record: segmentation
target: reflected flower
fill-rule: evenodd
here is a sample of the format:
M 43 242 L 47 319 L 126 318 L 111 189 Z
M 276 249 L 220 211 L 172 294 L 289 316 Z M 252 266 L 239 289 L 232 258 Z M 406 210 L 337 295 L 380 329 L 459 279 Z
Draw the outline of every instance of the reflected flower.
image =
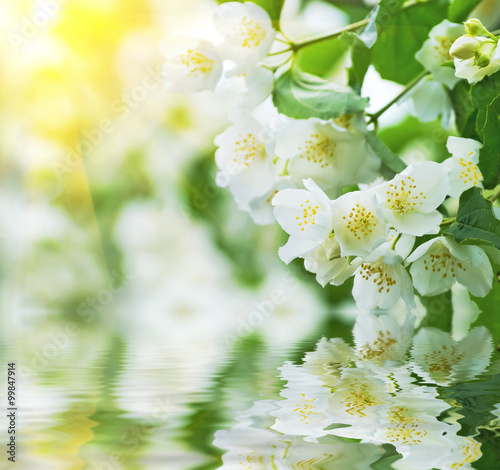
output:
M 269 414 L 276 417 L 276 421 L 271 428 L 284 434 L 299 436 L 304 436 L 304 441 L 311 442 L 318 442 L 318 438 L 327 435 L 325 428 L 334 422 L 330 413 L 329 398 L 330 390 L 319 378 L 300 366 L 288 362 L 280 369 L 282 378 L 287 381 L 287 385 L 279 394 L 285 399 L 277 402 L 279 409 Z
M 443 385 L 458 381 L 470 381 L 484 371 L 490 363 L 490 359 L 493 349 L 491 335 L 485 327 L 475 327 L 466 336 L 459 341 L 453 340 L 450 334 L 434 328 L 422 328 L 414 338 L 411 354 L 417 364 L 416 372 L 428 381 Z
M 364 314 L 359 316 L 354 327 L 353 334 L 356 347 L 356 353 L 361 361 L 367 361 L 380 364 L 390 361 L 390 362 L 403 361 L 410 344 L 413 337 L 413 328 L 414 318 L 408 314 L 405 324 L 401 325 L 389 315 L 383 315 L 377 316 L 370 314 Z

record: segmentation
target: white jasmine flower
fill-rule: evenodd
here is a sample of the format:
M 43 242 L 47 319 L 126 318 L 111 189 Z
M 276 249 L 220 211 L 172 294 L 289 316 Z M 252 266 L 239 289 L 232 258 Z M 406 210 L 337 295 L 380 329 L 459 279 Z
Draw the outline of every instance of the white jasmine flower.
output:
M 261 225 L 268 225 L 274 223 L 276 220 L 273 214 L 273 210 L 272 201 L 274 197 L 279 191 L 290 188 L 295 188 L 294 184 L 288 176 L 281 176 L 276 179 L 274 185 L 265 193 L 261 196 L 252 199 L 249 203 L 249 207 L 250 215 L 256 224 Z
M 366 257 L 354 277 L 353 296 L 359 309 L 371 310 L 377 307 L 382 308 L 388 308 L 392 306 L 401 298 L 405 301 L 408 309 L 415 307 L 413 292 L 413 285 L 409 275 L 402 264 L 403 258 L 394 251 L 386 247 L 382 246 L 373 251 L 370 255 Z
M 485 327 L 476 327 L 459 341 L 453 340 L 450 334 L 434 328 L 422 328 L 414 338 L 411 353 L 413 360 L 418 364 L 416 372 L 426 380 L 443 385 L 456 381 L 466 382 L 471 380 L 481 373 L 488 367 L 493 348 L 491 335 Z
M 304 266 L 306 270 L 316 274 L 316 279 L 324 288 L 328 283 L 338 286 L 344 283 L 347 278 L 353 275 L 361 263 L 361 258 L 351 260 L 347 257 L 341 256 L 340 246 L 334 234 L 331 234 L 327 240 L 311 253 L 304 255 Z
M 275 206 L 274 216 L 283 229 L 290 235 L 288 242 L 279 249 L 279 256 L 287 264 L 294 259 L 308 254 L 320 246 L 330 235 L 332 228 L 331 202 L 326 195 L 315 183 L 312 179 L 302 181 L 306 189 L 285 189 L 277 193 L 271 202 Z
M 272 71 L 264 67 L 254 65 L 246 66 L 236 65 L 225 72 L 215 91 L 222 97 L 231 100 L 232 107 L 237 107 L 251 109 L 258 105 L 267 99 L 273 90 L 274 82 L 274 75 Z
M 436 209 L 444 200 L 449 191 L 448 169 L 434 162 L 425 161 L 409 165 L 406 169 L 391 180 L 372 189 L 377 195 L 387 221 L 399 232 L 417 236 L 439 232 L 439 226 L 442 220 L 442 216 Z
M 443 162 L 443 166 L 449 169 L 450 173 L 449 175 L 450 185 L 449 195 L 458 199 L 463 192 L 471 187 L 476 186 L 482 188 L 483 175 L 477 165 L 479 160 L 479 151 L 482 147 L 482 143 L 471 139 L 452 137 L 448 137 L 447 148 L 452 156 Z
M 424 122 L 429 122 L 434 120 L 441 116 L 442 126 L 448 129 L 450 125 L 452 110 L 452 102 L 446 86 L 430 77 L 426 77 L 414 87 L 408 96 L 408 103 L 411 113 Z M 448 68 L 452 73 L 452 69 Z
M 299 185 L 303 179 L 310 177 L 324 190 L 334 187 L 339 187 L 360 183 L 366 183 L 376 178 L 380 164 L 380 160 L 373 152 L 364 138 L 357 132 L 351 132 L 335 125 L 334 123 L 312 118 L 307 120 L 290 120 L 281 131 L 276 134 L 276 155 L 289 160 L 288 167 L 289 174 Z
M 432 29 L 429 34 L 429 39 L 425 42 L 420 50 L 416 54 L 416 58 L 427 70 L 431 72 L 434 79 L 452 89 L 459 80 L 454 73 L 454 69 L 447 67 L 443 67 L 442 64 L 454 60 L 450 53 L 450 49 L 452 45 L 463 33 L 463 25 L 449 22 L 448 20 L 444 20 Z
M 287 385 L 279 394 L 285 399 L 275 402 L 279 409 L 269 413 L 277 418 L 275 424 L 270 427 L 274 430 L 288 435 L 303 436 L 306 442 L 318 442 L 318 438 L 328 434 L 324 429 L 333 423 L 329 410 L 329 401 L 330 389 L 317 377 L 313 375 L 301 366 L 286 362 L 280 369 L 282 378 L 287 381 Z
M 167 60 L 162 69 L 162 74 L 167 91 L 193 93 L 205 90 L 214 90 L 222 74 L 222 61 L 214 45 L 208 41 L 185 37 L 174 37 L 163 41 L 161 44 L 161 49 Z
M 374 196 L 371 192 L 356 191 L 345 194 L 331 203 L 333 218 L 332 224 L 335 234 L 335 238 L 338 242 L 341 248 L 341 252 L 342 256 L 365 256 L 369 254 L 378 246 L 387 240 L 389 231 L 389 227 L 383 218 L 381 209 Z
M 222 187 L 228 186 L 240 207 L 244 210 L 249 210 L 249 202 L 269 192 L 274 185 L 277 177 L 276 170 L 273 164 L 274 152 L 274 143 L 271 136 L 264 127 L 247 113 L 240 111 L 233 116 L 235 125 L 229 127 L 221 134 L 215 138 L 215 145 L 219 147 L 215 153 L 215 161 L 220 171 L 217 175 L 217 184 Z
M 250 2 L 241 3 L 237 2 L 228 2 L 220 5 L 216 8 L 214 16 L 214 24 L 219 33 L 223 36 L 224 40 L 223 44 L 218 47 L 224 58 L 230 59 L 240 63 L 257 62 L 266 56 L 274 39 L 275 33 L 269 16 L 266 11 L 254 3 Z
M 383 363 L 387 361 L 403 361 L 410 344 L 413 337 L 413 325 L 414 319 L 409 316 L 404 324 L 400 325 L 395 319 L 388 315 L 384 315 L 376 316 L 372 314 L 363 314 L 359 315 L 353 330 L 354 341 L 356 346 L 356 353 L 360 360 L 376 363 Z
M 448 291 L 455 282 L 462 284 L 475 296 L 484 297 L 491 289 L 492 285 L 493 273 L 490 261 L 484 250 L 478 246 L 466 245 L 459 245 L 448 237 L 438 237 L 421 244 L 407 259 L 407 263 L 413 263 L 410 270 L 414 285 L 417 290 L 421 295 L 432 296 Z

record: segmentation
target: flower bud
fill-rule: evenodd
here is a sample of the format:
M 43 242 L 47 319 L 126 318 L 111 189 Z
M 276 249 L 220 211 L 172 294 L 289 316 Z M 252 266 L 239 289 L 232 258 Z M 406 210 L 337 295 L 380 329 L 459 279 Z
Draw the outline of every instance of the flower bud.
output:
M 465 22 L 465 29 L 467 33 L 468 34 L 472 36 L 491 36 L 491 34 L 483 25 L 480 20 L 475 18 L 472 18 Z
M 474 64 L 482 68 L 486 67 L 490 64 L 491 60 L 496 48 L 496 45 L 492 43 L 484 43 L 476 54 Z
M 469 59 L 476 56 L 476 52 L 480 46 L 480 42 L 476 39 L 472 37 L 466 36 L 462 36 L 456 40 L 453 44 L 450 49 L 450 55 L 458 59 L 463 59 L 461 60 Z
M 339 259 L 341 256 L 341 250 L 340 245 L 337 240 L 336 240 L 334 235 L 331 235 L 329 239 L 327 240 L 325 248 L 326 250 L 326 254 L 329 260 Z

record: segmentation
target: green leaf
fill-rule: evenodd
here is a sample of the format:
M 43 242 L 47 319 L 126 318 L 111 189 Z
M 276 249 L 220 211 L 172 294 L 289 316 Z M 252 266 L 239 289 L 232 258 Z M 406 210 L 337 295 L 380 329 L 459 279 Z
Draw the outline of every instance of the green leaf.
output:
M 484 86 L 473 86 L 471 92 L 472 100 L 478 109 L 476 123 L 476 129 L 484 144 L 479 153 L 479 167 L 484 178 L 483 184 L 485 188 L 492 189 L 497 185 L 500 178 L 500 74 L 496 73 L 490 77 L 486 77 L 483 81 L 487 81 Z
M 444 0 L 416 3 L 412 6 L 401 10 L 402 0 L 387 0 L 381 2 L 377 20 L 379 27 L 379 36 L 373 48 L 372 62 L 374 66 L 382 78 L 405 85 L 423 71 L 422 65 L 415 59 L 415 55 L 428 37 L 429 31 L 437 24 L 446 18 L 448 1 Z
M 349 48 L 349 44 L 339 38 L 333 38 L 333 39 L 322 41 L 299 50 L 295 62 L 296 66 L 301 70 L 322 77 L 330 75 L 332 70 L 336 67 L 344 60 Z
M 371 49 L 367 47 L 363 41 L 354 33 L 344 33 L 341 38 L 352 46 L 351 49 L 351 67 L 347 69 L 348 75 L 348 85 L 359 93 L 360 93 L 366 73 L 371 62 Z
M 276 21 L 280 19 L 281 11 L 283 7 L 284 0 L 252 0 L 252 2 L 258 5 L 267 11 L 272 20 Z M 218 3 L 221 4 L 226 3 L 230 1 L 236 1 L 234 0 L 218 0 Z M 245 0 L 235 0 L 241 3 L 245 3 Z
M 464 192 L 460 198 L 459 207 L 455 223 L 447 230 L 444 233 L 453 237 L 458 243 L 465 244 L 479 244 L 490 245 L 500 249 L 500 222 L 495 216 L 491 202 L 482 196 L 482 189 L 474 187 Z
M 454 88 L 449 92 L 455 115 L 457 130 L 462 137 L 476 139 L 477 141 L 479 137 L 476 131 L 476 121 L 478 110 L 472 101 L 472 98 L 470 92 L 470 85 L 464 80 L 458 82 Z
M 484 144 L 479 154 L 479 166 L 484 178 L 483 184 L 486 189 L 493 189 L 498 184 L 500 173 L 500 95 L 486 108 L 486 113 L 480 111 L 478 114 L 477 124 L 482 126 L 480 133 L 483 139 Z M 484 124 L 481 123 L 484 118 Z
M 365 109 L 369 103 L 369 99 L 360 97 L 349 87 L 320 79 L 319 77 L 294 70 L 289 70 L 277 79 L 273 93 L 273 101 L 279 112 L 296 119 L 306 119 L 314 117 L 326 120 L 336 118 L 343 115 L 356 113 Z
M 485 108 L 491 104 L 496 97 L 500 95 L 500 71 L 488 76 L 484 77 L 482 80 L 472 85 L 470 91 L 472 99 L 473 104 L 478 108 Z
M 398 173 L 402 171 L 406 168 L 406 164 L 394 153 L 388 148 L 382 140 L 378 137 L 374 131 L 371 131 L 366 134 L 367 141 L 376 154 L 382 161 L 387 167 L 395 173 Z
M 452 0 L 452 1 L 448 9 L 448 19 L 452 22 L 459 23 L 464 21 L 468 19 L 471 12 L 482 0 Z

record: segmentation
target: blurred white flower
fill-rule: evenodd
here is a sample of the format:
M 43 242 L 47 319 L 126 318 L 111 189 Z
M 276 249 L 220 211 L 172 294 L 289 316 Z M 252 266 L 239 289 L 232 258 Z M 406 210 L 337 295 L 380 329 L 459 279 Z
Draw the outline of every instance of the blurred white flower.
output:
M 238 205 L 244 210 L 249 210 L 249 204 L 252 200 L 263 196 L 271 191 L 276 181 L 278 175 L 273 163 L 274 153 L 274 142 L 269 132 L 247 112 L 241 110 L 233 114 L 234 125 L 230 126 L 221 134 L 215 138 L 215 144 L 218 148 L 215 154 L 216 163 L 219 169 L 216 180 L 218 185 L 222 187 L 229 187 Z
M 275 32 L 268 14 L 264 9 L 252 2 L 238 3 L 240 2 L 229 2 L 219 5 L 216 9 L 214 15 L 214 25 L 225 41 L 218 48 L 221 54 L 224 58 L 229 59 L 242 63 L 255 63 L 264 58 L 268 53 L 275 36 Z
M 274 75 L 272 71 L 264 67 L 253 65 L 243 66 L 237 64 L 225 72 L 215 91 L 221 97 L 230 99 L 232 107 L 240 107 L 249 109 L 253 108 L 267 99 L 273 90 L 274 82 Z
M 164 40 L 161 44 L 161 49 L 167 60 L 162 69 L 162 74 L 167 91 L 178 92 L 193 93 L 205 90 L 214 90 L 222 74 L 222 61 L 214 45 L 209 42 L 204 40 L 186 37 L 174 37 Z

